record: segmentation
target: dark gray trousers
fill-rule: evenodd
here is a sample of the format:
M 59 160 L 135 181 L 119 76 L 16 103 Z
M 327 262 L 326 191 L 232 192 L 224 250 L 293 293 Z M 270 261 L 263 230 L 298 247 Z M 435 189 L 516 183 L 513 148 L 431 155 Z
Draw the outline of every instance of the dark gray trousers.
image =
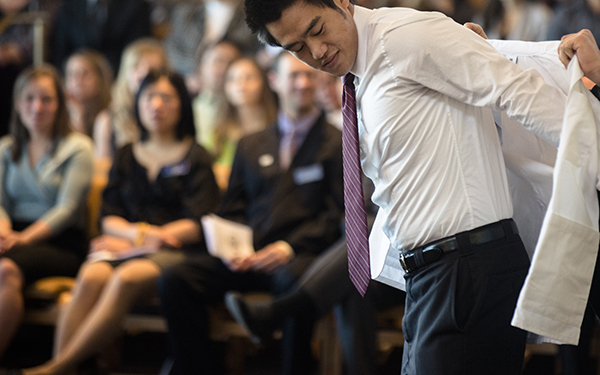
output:
M 406 276 L 407 292 L 403 330 L 405 338 L 402 369 L 402 375 L 516 375 L 521 374 L 524 356 L 526 332 L 510 325 L 517 299 L 529 266 L 529 260 L 520 237 L 514 234 L 508 238 L 472 247 L 463 235 L 459 240 L 460 250 L 443 254 L 440 259 Z

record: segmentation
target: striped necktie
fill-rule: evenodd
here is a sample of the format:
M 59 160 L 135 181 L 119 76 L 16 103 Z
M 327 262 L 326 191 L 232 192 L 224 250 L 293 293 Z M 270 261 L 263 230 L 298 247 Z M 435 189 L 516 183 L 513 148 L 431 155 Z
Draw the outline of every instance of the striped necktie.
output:
M 342 106 L 343 118 L 343 165 L 346 236 L 348 248 L 348 263 L 350 279 L 361 295 L 365 295 L 370 279 L 370 264 L 368 242 L 368 233 L 361 177 L 358 130 L 354 82 L 354 75 L 349 73 L 342 78 L 344 83 L 343 90 Z

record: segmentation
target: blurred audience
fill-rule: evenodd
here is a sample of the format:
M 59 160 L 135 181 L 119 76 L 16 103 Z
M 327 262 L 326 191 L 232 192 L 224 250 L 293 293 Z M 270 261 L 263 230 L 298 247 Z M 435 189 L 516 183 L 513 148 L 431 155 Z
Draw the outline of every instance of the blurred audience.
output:
M 17 76 L 21 70 L 32 63 L 34 46 L 34 39 L 33 22 L 35 18 L 31 12 L 40 10 L 49 11 L 41 17 L 47 25 L 50 21 L 50 11 L 56 7 L 53 1 L 47 0 L 41 7 L 38 1 L 22 0 L 0 0 L 0 136 L 7 134 L 13 99 L 12 94 L 12 89 Z
M 122 53 L 126 46 L 137 39 L 151 35 L 151 25 L 150 18 L 151 8 L 149 3 L 145 0 L 65 0 L 58 11 L 53 32 L 53 42 L 51 51 L 52 61 L 56 66 L 62 68 L 70 55 L 76 51 L 85 48 L 93 49 L 102 53 L 108 60 L 114 72 L 118 72 Z
M 544 2 L 540 0 L 488 0 L 485 8 L 480 16 L 474 16 L 474 21 L 481 24 L 490 39 L 520 40 L 527 41 L 540 41 L 545 40 L 552 17 L 552 9 Z
M 169 340 L 175 361 L 171 374 L 221 374 L 209 338 L 207 305 L 222 302 L 224 293 L 229 290 L 250 291 L 268 291 L 276 295 L 286 292 L 309 266 L 314 259 L 341 236 L 340 225 L 343 209 L 343 192 L 341 158 L 341 133 L 326 122 L 317 107 L 314 97 L 317 76 L 316 71 L 285 52 L 277 60 L 272 79 L 281 104 L 281 111 L 275 125 L 241 139 L 237 148 L 229 185 L 219 212 L 223 218 L 246 224 L 252 228 L 255 254 L 224 260 L 208 255 L 197 256 L 166 271 L 160 278 L 159 289 L 164 314 L 167 319 Z M 313 364 L 310 345 L 314 320 L 312 316 L 299 316 L 287 321 L 284 330 L 282 346 L 283 366 L 282 374 L 305 374 Z
M 342 81 L 339 77 L 336 77 L 324 72 L 319 72 L 320 76 L 318 80 L 316 94 L 316 98 L 319 105 L 326 114 L 327 121 L 341 130 L 343 121 L 342 114 L 342 90 L 343 86 Z
M 578 32 L 583 29 L 589 29 L 596 40 L 600 40 L 600 0 L 567 0 L 560 1 L 556 7 L 547 36 L 547 40 L 560 40 L 565 35 Z
M 318 319 L 334 309 L 337 329 L 346 365 L 346 375 L 371 375 L 377 373 L 377 336 L 376 311 L 403 305 L 406 294 L 402 291 L 376 281 L 371 281 L 364 299 L 358 292 L 349 278 L 346 239 L 344 237 L 316 259 L 302 276 L 298 283 L 284 294 L 268 301 L 254 301 L 244 298 L 242 294 L 235 292 L 228 293 L 225 298 L 228 309 L 240 324 L 248 329 L 254 340 L 262 343 L 271 338 L 275 330 L 291 316 L 309 316 Z
M 242 0 L 206 0 L 204 1 L 188 1 L 176 2 L 171 13 L 171 32 L 165 39 L 165 47 L 171 63 L 176 71 L 185 76 L 189 91 L 194 94 L 198 92 L 199 88 L 195 73 L 195 69 L 198 59 L 208 47 L 220 40 L 226 39 L 232 41 L 241 48 L 245 54 L 254 54 L 262 47 L 257 38 L 251 33 L 246 24 Z
M 24 311 L 23 287 L 47 276 L 74 276 L 85 256 L 86 247 L 85 216 L 85 202 L 92 175 L 92 142 L 88 137 L 71 131 L 64 92 L 58 73 L 53 67 L 46 65 L 36 68 L 29 68 L 18 76 L 14 91 L 14 106 L 11 122 L 11 134 L 0 141 L 0 330 L 0 358 L 19 327 Z
M 197 70 L 200 92 L 193 102 L 194 115 L 196 127 L 196 138 L 199 143 L 205 145 L 213 140 L 215 127 L 216 115 L 223 99 L 224 83 L 227 70 L 232 62 L 241 56 L 241 52 L 235 44 L 229 41 L 220 41 L 206 50 L 203 54 L 198 65 Z
M 247 58 L 242 58 L 233 62 L 227 71 L 224 86 L 225 99 L 221 103 L 212 140 L 207 141 L 204 146 L 215 155 L 215 163 L 226 168 L 225 172 L 222 178 L 224 182 L 228 181 L 229 171 L 233 162 L 238 141 L 244 136 L 263 130 L 275 121 L 277 114 L 275 96 L 269 86 L 266 75 L 253 59 Z
M 199 251 L 203 246 L 200 218 L 214 210 L 218 202 L 218 190 L 211 170 L 210 155 L 194 141 L 195 132 L 190 98 L 182 78 L 174 73 L 152 71 L 142 82 L 135 101 L 136 122 L 141 130 L 141 139 L 120 149 L 117 153 L 110 174 L 108 185 L 103 194 L 102 213 L 102 235 L 91 242 L 90 257 L 80 270 L 71 302 L 61 314 L 57 327 L 54 359 L 41 366 L 23 371 L 27 375 L 74 373 L 79 363 L 101 350 L 117 336 L 123 319 L 134 303 L 151 300 L 156 294 L 156 280 L 163 270 L 184 260 L 187 254 Z
M 153 69 L 164 69 L 168 67 L 167 58 L 161 43 L 157 40 L 149 38 L 143 38 L 129 45 L 124 51 L 119 72 L 112 89 L 112 100 L 109 112 L 99 116 L 94 128 L 94 142 L 96 146 L 96 158 L 101 159 L 111 159 L 116 149 L 125 145 L 139 140 L 139 130 L 134 117 L 134 108 L 133 104 L 135 95 L 143 78 Z
M 67 97 L 67 105 L 73 129 L 92 137 L 94 133 L 94 125 L 96 121 L 96 117 L 103 111 L 107 110 L 111 101 L 111 87 L 113 78 L 112 71 L 108 62 L 104 56 L 97 51 L 89 50 L 82 50 L 70 56 L 66 63 L 65 72 L 65 86 Z

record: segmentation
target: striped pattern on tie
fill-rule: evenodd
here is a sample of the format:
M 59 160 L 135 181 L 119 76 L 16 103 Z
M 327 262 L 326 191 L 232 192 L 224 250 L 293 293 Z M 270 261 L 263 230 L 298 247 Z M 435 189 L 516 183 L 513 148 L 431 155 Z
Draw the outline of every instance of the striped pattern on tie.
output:
M 356 110 L 356 103 L 354 83 L 354 74 L 348 73 L 343 79 L 344 84 L 343 89 L 342 107 L 343 117 L 343 167 L 346 234 L 348 249 L 348 263 L 350 279 L 361 295 L 365 295 L 370 279 L 370 264 L 368 242 L 368 233 L 361 176 L 358 131 L 358 124 Z

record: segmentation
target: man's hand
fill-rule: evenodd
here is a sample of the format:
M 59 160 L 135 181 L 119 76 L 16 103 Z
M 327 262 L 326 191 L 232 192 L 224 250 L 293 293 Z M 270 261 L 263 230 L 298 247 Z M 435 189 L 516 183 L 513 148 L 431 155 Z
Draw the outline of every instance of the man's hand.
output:
M 589 30 L 585 29 L 577 33 L 573 34 L 569 34 L 562 37 L 561 42 L 558 48 L 559 58 L 566 68 L 576 52 L 580 66 L 584 74 L 597 85 L 600 85 L 600 51 L 592 33 Z
M 294 254 L 292 247 L 286 241 L 277 241 L 266 246 L 252 255 L 242 259 L 235 259 L 227 262 L 227 266 L 233 271 L 238 272 L 243 272 L 251 270 L 255 271 L 259 271 L 267 273 L 272 273 L 279 267 L 288 263 L 292 258 Z
M 464 24 L 465 27 L 471 30 L 481 37 L 485 39 L 489 39 L 481 26 L 475 23 L 468 22 Z

